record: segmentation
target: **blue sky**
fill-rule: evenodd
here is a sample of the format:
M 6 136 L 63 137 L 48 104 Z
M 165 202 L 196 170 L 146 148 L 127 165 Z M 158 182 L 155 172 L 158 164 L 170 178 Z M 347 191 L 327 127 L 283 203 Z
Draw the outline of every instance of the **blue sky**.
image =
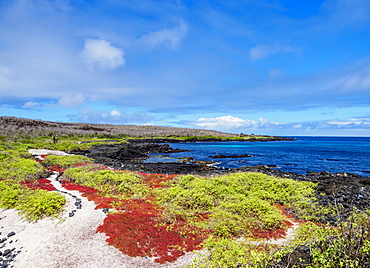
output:
M 191 0 L 143 0 L 137 1 L 115 0 L 0 0 L 0 115 L 55 121 L 172 126 L 211 129 L 236 133 L 279 135 L 331 135 L 370 136 L 370 0 L 259 0 Z

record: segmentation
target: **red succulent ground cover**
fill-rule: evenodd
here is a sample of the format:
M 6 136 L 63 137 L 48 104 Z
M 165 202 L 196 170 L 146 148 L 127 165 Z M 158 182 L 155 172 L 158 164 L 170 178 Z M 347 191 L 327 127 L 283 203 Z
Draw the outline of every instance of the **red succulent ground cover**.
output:
M 27 181 L 21 182 L 21 184 L 33 190 L 38 190 L 40 189 L 42 190 L 53 191 L 57 189 L 52 185 L 50 180 L 46 179 L 36 179 L 38 180 L 31 181 Z
M 52 172 L 57 172 L 62 173 L 66 170 L 62 168 L 61 169 L 58 165 L 54 165 L 56 166 L 48 167 L 48 170 Z
M 90 194 L 94 194 L 98 192 L 99 191 L 93 188 L 82 186 L 72 182 L 66 180 L 62 180 L 61 182 L 63 187 L 68 190 L 76 190 L 86 195 L 87 196 Z
M 103 232 L 109 237 L 106 242 L 116 247 L 125 254 L 133 257 L 142 256 L 154 257 L 156 262 L 160 263 L 171 262 L 188 252 L 195 250 L 201 249 L 201 244 L 208 234 L 206 232 L 197 228 L 190 226 L 184 222 L 178 221 L 172 224 L 168 224 L 161 222 L 160 213 L 153 214 L 149 214 L 144 211 L 137 209 L 135 210 L 117 214 L 111 214 L 104 220 L 104 224 L 98 227 L 97 232 Z

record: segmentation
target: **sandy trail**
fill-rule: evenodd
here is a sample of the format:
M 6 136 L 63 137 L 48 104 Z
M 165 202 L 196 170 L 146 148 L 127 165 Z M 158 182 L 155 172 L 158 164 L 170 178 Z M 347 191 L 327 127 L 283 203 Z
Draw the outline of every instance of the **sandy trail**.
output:
M 106 215 L 100 210 L 95 210 L 95 204 L 84 197 L 77 191 L 69 191 L 63 188 L 60 183 L 55 180 L 58 174 L 54 174 L 49 178 L 58 190 L 66 192 L 67 205 L 66 209 L 58 219 L 42 219 L 35 223 L 28 222 L 19 217 L 15 210 L 4 210 L 0 211 L 0 222 L 2 237 L 13 230 L 16 234 L 8 242 L 13 241 L 9 247 L 13 247 L 21 251 L 11 264 L 15 267 L 22 268 L 36 267 L 40 268 L 63 267 L 111 267 L 123 268 L 142 267 L 181 267 L 187 263 L 190 263 L 193 255 L 190 253 L 178 259 L 176 262 L 162 265 L 155 263 L 152 259 L 138 257 L 134 258 L 124 255 L 116 248 L 107 244 L 105 235 L 101 233 L 96 233 L 96 228 L 102 224 Z M 71 195 L 81 199 L 82 208 L 77 210 L 74 204 L 75 200 Z M 74 217 L 67 216 L 72 210 L 76 210 Z

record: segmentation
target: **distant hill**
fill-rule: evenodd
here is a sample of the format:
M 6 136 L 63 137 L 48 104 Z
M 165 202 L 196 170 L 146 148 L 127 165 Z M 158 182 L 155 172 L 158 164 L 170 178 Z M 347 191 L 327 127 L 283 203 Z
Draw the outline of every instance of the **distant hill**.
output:
M 238 137 L 241 135 L 216 131 L 212 130 L 168 127 L 140 125 L 123 125 L 101 124 L 79 123 L 72 123 L 54 122 L 21 118 L 4 116 L 0 116 L 0 135 L 4 135 L 9 136 L 22 134 L 35 136 L 44 135 L 53 135 L 51 134 L 66 135 L 70 134 L 79 135 L 86 135 L 90 134 L 100 136 L 111 136 L 119 135 L 133 137 L 161 137 L 206 136 L 229 137 Z M 244 136 L 250 136 L 248 135 L 240 134 Z

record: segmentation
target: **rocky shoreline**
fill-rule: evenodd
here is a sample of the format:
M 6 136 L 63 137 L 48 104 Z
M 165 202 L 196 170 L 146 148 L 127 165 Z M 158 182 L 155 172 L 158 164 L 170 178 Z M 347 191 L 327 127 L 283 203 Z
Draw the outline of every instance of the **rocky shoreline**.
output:
M 171 174 L 190 174 L 204 176 L 209 176 L 220 175 L 237 172 L 260 172 L 269 175 L 303 181 L 309 181 L 318 183 L 316 197 L 320 205 L 338 207 L 338 212 L 336 216 L 328 215 L 323 215 L 322 222 L 333 224 L 348 217 L 351 211 L 355 208 L 361 210 L 370 209 L 369 198 L 370 200 L 370 177 L 362 177 L 356 174 L 346 173 L 312 172 L 308 171 L 305 175 L 295 173 L 276 170 L 268 166 L 247 166 L 235 169 L 221 169 L 214 166 L 207 162 L 198 161 L 194 161 L 190 158 L 182 161 L 165 163 L 146 163 L 142 161 L 149 158 L 148 154 L 153 153 L 167 153 L 180 152 L 181 150 L 171 148 L 166 142 L 174 143 L 174 139 L 139 139 L 132 140 L 128 143 L 111 145 L 100 145 L 83 152 L 75 152 L 95 159 L 95 162 L 106 165 L 112 168 L 150 173 Z

